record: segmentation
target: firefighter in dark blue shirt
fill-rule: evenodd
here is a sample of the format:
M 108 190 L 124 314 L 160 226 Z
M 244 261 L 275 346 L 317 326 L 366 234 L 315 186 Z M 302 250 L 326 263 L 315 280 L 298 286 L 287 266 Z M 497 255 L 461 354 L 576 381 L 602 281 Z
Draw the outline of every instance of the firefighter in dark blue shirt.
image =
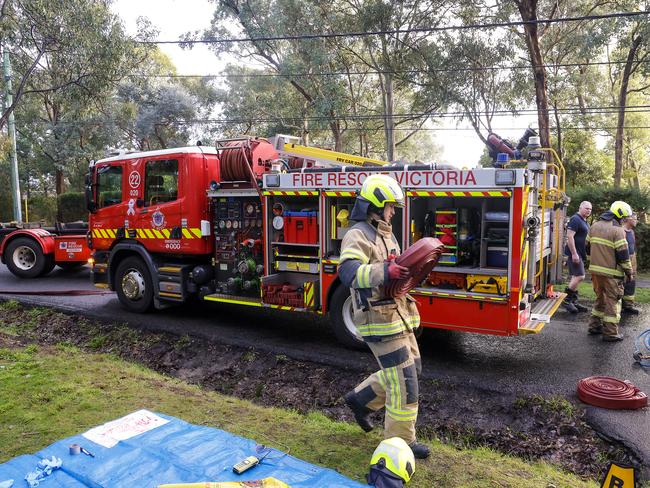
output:
M 587 201 L 583 201 L 580 205 L 577 213 L 572 216 L 567 226 L 567 243 L 565 250 L 570 279 L 569 283 L 565 290 L 567 296 L 563 303 L 565 309 L 571 313 L 585 312 L 589 309 L 578 302 L 578 286 L 585 278 L 585 263 L 587 258 L 586 245 L 586 239 L 590 229 L 587 219 L 591 214 L 592 210 L 592 204 Z

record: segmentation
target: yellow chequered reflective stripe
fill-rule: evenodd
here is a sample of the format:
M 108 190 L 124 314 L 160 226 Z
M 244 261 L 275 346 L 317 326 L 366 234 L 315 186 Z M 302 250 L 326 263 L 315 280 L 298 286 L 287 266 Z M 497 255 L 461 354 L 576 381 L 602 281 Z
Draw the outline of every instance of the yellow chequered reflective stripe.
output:
M 147 236 L 143 229 L 136 229 L 136 234 L 138 238 L 145 239 L 147 238 Z
M 164 237 L 162 233 L 158 230 L 154 229 L 152 229 L 152 231 L 154 234 L 156 238 L 161 239 Z
M 613 245 L 613 247 L 617 248 L 623 247 L 627 248 L 628 246 L 628 244 L 626 240 L 624 239 L 620 239 L 622 240 L 615 241 Z
M 183 237 L 188 238 L 192 238 L 192 236 L 189 230 L 190 229 L 184 228 L 182 230 Z
M 589 271 L 592 272 L 600 273 L 611 276 L 618 277 L 623 277 L 624 273 L 621 271 L 616 269 L 612 269 L 597 265 L 591 264 L 589 267 Z
M 191 228 L 190 230 L 193 235 L 199 238 L 203 237 L 202 236 L 201 231 L 199 228 Z
M 346 260 L 350 259 L 354 259 L 359 260 L 365 264 L 369 261 L 368 257 L 360 251 L 353 249 L 346 249 L 341 252 L 340 258 L 341 263 Z
M 170 233 L 169 229 L 162 229 L 161 231 L 164 237 L 167 239 L 170 237 Z
M 592 245 L 595 244 L 603 245 L 610 248 L 615 248 L 616 244 L 606 239 L 601 238 L 597 237 L 591 237 L 590 242 Z M 625 240 L 622 242 L 627 245 Z
M 389 323 L 377 324 L 370 324 L 362 325 L 358 326 L 359 333 L 363 336 L 376 335 L 390 335 L 399 333 L 404 331 L 404 326 L 400 318 L 397 320 Z
M 147 237 L 152 239 L 156 237 L 155 236 L 153 233 L 151 229 L 144 229 L 142 230 L 146 233 Z

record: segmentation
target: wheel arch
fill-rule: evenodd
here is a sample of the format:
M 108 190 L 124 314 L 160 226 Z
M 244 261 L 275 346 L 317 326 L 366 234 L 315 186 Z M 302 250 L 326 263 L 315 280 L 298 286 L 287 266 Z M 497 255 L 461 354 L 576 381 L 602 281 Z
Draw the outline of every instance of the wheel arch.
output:
M 152 255 L 141 245 L 135 242 L 120 242 L 112 248 L 109 258 L 109 285 L 111 290 L 115 290 L 115 275 L 120 262 L 129 257 L 138 257 L 142 259 L 150 273 L 152 281 L 154 296 L 154 307 L 159 308 L 159 285 L 157 277 L 157 266 Z
M 55 249 L 55 244 L 54 235 L 43 229 L 22 229 L 20 230 L 16 230 L 5 237 L 0 245 L 0 256 L 2 263 L 6 264 L 5 252 L 8 245 L 15 240 L 21 237 L 33 239 L 40 247 L 45 256 L 52 255 Z
M 333 296 L 335 292 L 338 287 L 343 285 L 338 275 L 337 275 L 330 285 L 327 291 L 325 303 L 323 305 L 323 311 L 330 313 L 330 306 Z

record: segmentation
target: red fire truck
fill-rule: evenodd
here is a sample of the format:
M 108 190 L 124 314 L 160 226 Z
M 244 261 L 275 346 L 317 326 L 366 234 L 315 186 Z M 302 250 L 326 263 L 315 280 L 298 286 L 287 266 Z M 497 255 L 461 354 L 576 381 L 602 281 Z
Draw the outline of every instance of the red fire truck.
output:
M 196 147 L 127 154 L 104 159 L 91 165 L 86 192 L 90 212 L 88 242 L 93 251 L 92 276 L 96 286 L 115 290 L 122 304 L 129 310 L 143 312 L 182 303 L 195 295 L 206 301 L 329 315 L 335 334 L 345 345 L 356 346 L 362 343 L 352 322 L 349 290 L 341 285 L 336 272 L 342 237 L 352 224 L 347 220 L 358 189 L 367 175 L 381 171 L 394 177 L 406 190 L 406 205 L 392 221 L 395 233 L 404 250 L 423 236 L 439 237 L 447 248 L 437 268 L 411 293 L 418 303 L 423 326 L 501 335 L 513 335 L 539 332 L 558 307 L 565 295 L 553 292 L 552 285 L 560 279 L 566 203 L 564 191 L 564 171 L 558 158 L 549 150 L 532 148 L 526 160 L 512 161 L 504 167 L 463 169 L 432 165 L 390 165 L 384 162 L 306 146 L 285 135 L 270 139 L 245 138 L 220 141 L 213 147 Z
M 2 229 L 1 258 L 15 275 L 26 278 L 44 275 L 56 265 L 67 268 L 83 265 L 93 248 L 93 278 L 96 286 L 115 288 L 122 303 L 131 310 L 140 312 L 183 302 L 193 295 L 212 301 L 330 315 L 337 336 L 348 345 L 360 344 L 352 321 L 348 290 L 341 287 L 335 273 L 341 239 L 351 224 L 347 219 L 357 191 L 366 175 L 376 171 L 389 173 L 407 189 L 407 206 L 395 216 L 395 232 L 404 249 L 423 236 L 437 236 L 448 246 L 439 266 L 412 294 L 418 301 L 424 326 L 506 335 L 539 332 L 562 301 L 562 294 L 553 293 L 551 286 L 560 277 L 565 203 L 562 165 L 550 151 L 531 150 L 526 161 L 514 161 L 511 167 L 463 170 L 427 165 L 391 166 L 384 162 L 300 145 L 287 136 L 277 136 L 272 143 L 261 139 L 222 140 L 215 148 L 196 147 L 123 155 L 101 160 L 90 168 L 87 191 L 91 227 L 87 235 L 79 234 L 79 228 L 34 229 Z

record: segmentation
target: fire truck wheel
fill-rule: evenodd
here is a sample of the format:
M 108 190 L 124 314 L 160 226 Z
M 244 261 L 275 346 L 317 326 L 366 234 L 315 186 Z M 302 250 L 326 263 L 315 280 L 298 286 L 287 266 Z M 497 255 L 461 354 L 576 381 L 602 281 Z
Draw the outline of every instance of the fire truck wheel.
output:
M 145 312 L 151 309 L 153 304 L 153 285 L 150 273 L 145 264 L 139 257 L 128 257 L 118 265 L 115 277 L 115 287 L 119 300 L 125 308 L 132 312 L 141 313 Z
M 56 265 L 54 257 L 52 254 L 46 256 L 46 261 L 44 269 L 42 273 L 41 272 L 41 276 L 49 274 L 55 267 Z
M 16 276 L 23 278 L 36 278 L 45 272 L 48 260 L 41 247 L 38 242 L 30 238 L 17 238 L 8 244 L 5 253 L 6 264 L 10 271 Z
M 332 296 L 330 311 L 330 318 L 334 332 L 338 340 L 344 345 L 351 348 L 362 349 L 366 346 L 353 321 L 352 300 L 349 290 L 343 286 L 338 286 Z

